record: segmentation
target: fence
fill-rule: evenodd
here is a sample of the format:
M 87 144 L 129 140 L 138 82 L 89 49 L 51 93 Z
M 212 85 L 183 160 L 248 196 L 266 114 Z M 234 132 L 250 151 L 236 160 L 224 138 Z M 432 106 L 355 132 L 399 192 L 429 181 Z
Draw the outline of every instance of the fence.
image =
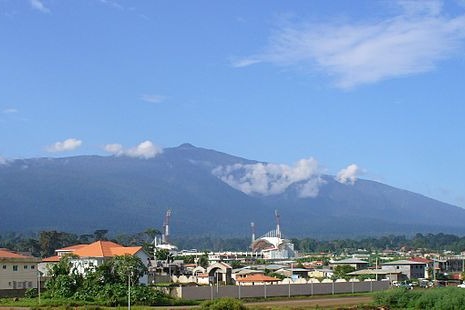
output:
M 344 282 L 322 283 L 292 284 L 261 285 L 243 286 L 238 285 L 224 286 L 210 286 L 188 287 L 178 287 L 175 294 L 180 298 L 188 300 L 201 300 L 214 299 L 224 297 L 242 298 L 257 297 L 263 297 L 261 298 L 284 296 L 301 296 L 308 295 L 308 296 L 329 294 L 352 293 L 368 292 L 384 290 L 390 287 L 389 281 L 364 281 L 362 282 Z

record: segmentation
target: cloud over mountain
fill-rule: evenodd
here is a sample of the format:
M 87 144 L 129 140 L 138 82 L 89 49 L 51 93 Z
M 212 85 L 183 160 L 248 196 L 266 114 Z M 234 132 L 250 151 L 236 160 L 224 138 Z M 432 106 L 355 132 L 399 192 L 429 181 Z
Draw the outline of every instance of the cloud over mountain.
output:
M 321 177 L 321 170 L 316 160 L 312 158 L 299 160 L 294 166 L 290 166 L 281 164 L 264 163 L 250 164 L 237 164 L 226 166 L 220 166 L 213 170 L 213 174 L 229 185 L 249 195 L 254 194 L 258 194 L 266 196 L 280 194 L 287 190 L 290 186 L 296 184 L 299 197 L 314 197 L 318 195 L 320 185 L 324 182 Z
M 152 158 L 161 153 L 163 150 L 147 139 L 146 141 L 142 142 L 136 146 L 131 148 L 125 148 L 120 144 L 108 144 L 104 146 L 105 151 L 117 156 L 125 156 L 137 158 L 142 158 L 147 159 Z
M 82 140 L 81 140 L 74 138 L 70 138 L 63 141 L 57 142 L 53 144 L 48 146 L 46 149 L 47 151 L 52 153 L 59 152 L 71 151 L 76 149 L 80 147 L 82 144 Z
M 345 168 L 341 169 L 336 176 L 335 179 L 339 182 L 343 184 L 349 184 L 353 185 L 356 181 L 357 177 L 360 173 L 360 168 L 355 164 L 351 164 Z

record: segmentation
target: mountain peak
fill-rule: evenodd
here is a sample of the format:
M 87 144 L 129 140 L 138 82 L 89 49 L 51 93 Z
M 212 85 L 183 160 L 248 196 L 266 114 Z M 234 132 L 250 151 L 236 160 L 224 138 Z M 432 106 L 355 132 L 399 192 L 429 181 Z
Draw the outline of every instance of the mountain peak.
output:
M 195 146 L 189 143 L 184 143 L 180 145 L 179 144 L 178 148 L 185 148 L 183 149 L 192 148 L 196 148 Z

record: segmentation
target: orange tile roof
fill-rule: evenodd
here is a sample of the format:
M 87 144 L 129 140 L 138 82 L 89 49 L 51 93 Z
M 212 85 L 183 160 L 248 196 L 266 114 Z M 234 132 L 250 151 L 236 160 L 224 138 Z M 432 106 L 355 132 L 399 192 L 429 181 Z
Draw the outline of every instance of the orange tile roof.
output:
M 90 244 L 79 244 L 74 246 L 70 246 L 62 249 L 58 249 L 57 252 L 64 251 L 68 251 L 77 256 L 82 257 L 109 257 L 127 255 L 134 255 L 143 248 L 141 246 L 133 247 L 125 247 L 113 242 L 109 241 L 97 241 Z
M 90 244 L 77 244 L 75 245 L 70 246 L 63 248 L 55 250 L 59 252 L 70 251 L 74 251 L 82 247 L 88 246 Z
M 250 275 L 236 280 L 239 282 L 278 282 L 281 280 L 279 279 L 274 277 L 270 277 L 262 274 L 252 274 Z
M 28 258 L 32 258 L 32 256 L 28 256 L 20 254 L 14 252 L 4 248 L 0 248 L 0 258 L 11 258 L 16 259 L 20 258 L 21 259 Z
M 42 259 L 42 262 L 59 262 L 61 257 L 59 256 L 52 256 L 50 257 L 49 257 Z

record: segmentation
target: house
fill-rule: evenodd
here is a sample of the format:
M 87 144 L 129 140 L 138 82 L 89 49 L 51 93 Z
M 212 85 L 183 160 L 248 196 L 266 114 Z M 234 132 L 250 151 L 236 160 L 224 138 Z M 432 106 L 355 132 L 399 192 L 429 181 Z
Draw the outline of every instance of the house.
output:
M 368 267 L 368 262 L 362 260 L 357 258 L 349 258 L 341 260 L 337 261 L 331 261 L 329 262 L 329 266 L 332 270 L 333 269 L 338 266 L 350 266 L 354 268 L 357 270 L 363 269 L 367 267 Z
M 0 289 L 18 289 L 37 288 L 37 284 L 39 279 L 39 273 L 38 275 L 37 265 L 40 259 L 30 256 L 19 254 L 4 248 L 0 248 Z
M 264 285 L 264 284 L 268 285 L 280 283 L 278 282 L 282 281 L 278 278 L 267 276 L 263 274 L 250 274 L 236 280 L 236 284 L 239 285 Z
M 57 255 L 44 259 L 40 270 L 45 269 L 43 264 L 47 265 L 59 262 L 60 259 L 66 255 L 73 255 L 70 261 L 79 273 L 84 274 L 89 270 L 101 265 L 104 261 L 117 256 L 131 255 L 139 257 L 144 264 L 149 263 L 149 256 L 145 252 L 141 246 L 126 247 L 110 241 L 97 241 L 90 244 L 79 244 L 56 250 Z M 145 275 L 139 279 L 139 282 L 147 285 L 149 276 Z
M 410 260 L 410 261 L 424 263 L 425 265 L 425 273 L 423 277 L 426 278 L 430 278 L 429 270 L 431 273 L 434 267 L 434 261 L 426 258 L 420 257 L 412 257 Z M 462 270 L 460 267 L 460 271 Z
M 404 275 L 409 279 L 413 279 L 424 278 L 425 272 L 426 263 L 422 262 L 418 262 L 409 260 L 398 260 L 396 261 L 388 262 L 382 264 L 381 269 L 385 271 L 394 273 L 396 272 L 400 272 Z
M 330 278 L 333 276 L 334 272 L 332 269 L 323 268 L 321 269 L 316 269 L 308 271 L 308 277 L 313 278 Z

